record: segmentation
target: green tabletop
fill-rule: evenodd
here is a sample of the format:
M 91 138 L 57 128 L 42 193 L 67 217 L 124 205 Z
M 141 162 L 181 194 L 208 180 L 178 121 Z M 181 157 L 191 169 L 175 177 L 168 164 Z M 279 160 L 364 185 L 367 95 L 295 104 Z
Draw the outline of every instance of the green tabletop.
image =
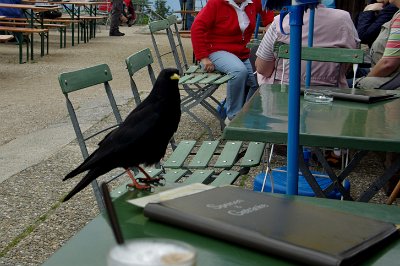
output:
M 299 141 L 300 145 L 323 147 L 349 148 L 361 150 L 400 152 L 400 99 L 388 100 L 370 104 L 339 100 L 335 99 L 331 104 L 318 104 L 305 101 L 301 95 L 300 112 L 300 136 Z M 223 138 L 228 139 L 252 141 L 260 141 L 272 143 L 287 143 L 288 113 L 288 87 L 279 85 L 263 85 L 228 126 L 224 130 Z
M 282 258 L 275 257 L 222 241 L 156 222 L 150 220 L 143 216 L 143 210 L 126 202 L 126 200 L 137 197 L 134 192 L 126 192 L 114 201 L 123 234 L 125 239 L 134 239 L 146 237 L 168 238 L 187 242 L 196 248 L 198 255 L 197 266 L 224 265 L 295 265 L 294 263 Z M 99 215 L 55 253 L 44 264 L 45 266 L 80 265 L 88 266 L 93 265 L 99 266 L 106 265 L 106 258 L 109 251 L 116 243 L 113 237 L 111 229 L 103 215 Z M 296 196 L 290 196 L 296 201 L 305 201 L 309 203 L 350 213 L 378 219 L 398 224 L 400 223 L 400 208 L 396 206 L 381 205 L 368 203 L 342 201 Z M 394 265 L 400 261 L 400 239 L 381 249 L 363 265 Z M 278 197 L 286 197 L 282 195 L 273 194 Z

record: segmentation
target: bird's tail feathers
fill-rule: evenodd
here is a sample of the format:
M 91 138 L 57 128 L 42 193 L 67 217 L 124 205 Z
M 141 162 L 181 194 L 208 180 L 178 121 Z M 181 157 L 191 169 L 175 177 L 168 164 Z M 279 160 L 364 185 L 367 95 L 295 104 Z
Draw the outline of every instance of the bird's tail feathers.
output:
M 77 168 L 73 170 L 64 177 L 63 180 L 64 181 L 76 176 L 77 175 L 84 172 L 90 168 L 91 163 L 89 163 L 96 152 L 96 151 L 93 153 L 82 162 Z
M 108 172 L 110 170 L 106 169 L 92 169 L 94 170 L 90 170 L 82 180 L 73 188 L 63 200 L 63 202 L 66 202 L 76 194 L 82 190 L 91 183 L 91 181 L 95 180 L 98 177 Z

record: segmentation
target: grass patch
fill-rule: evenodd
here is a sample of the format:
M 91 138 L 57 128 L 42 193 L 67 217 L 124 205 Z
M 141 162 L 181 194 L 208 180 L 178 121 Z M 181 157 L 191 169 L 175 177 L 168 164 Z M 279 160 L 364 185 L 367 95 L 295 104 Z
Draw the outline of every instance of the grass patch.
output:
M 52 205 L 51 207 L 49 211 L 48 211 L 44 214 L 38 217 L 34 222 L 34 223 L 29 226 L 21 233 L 12 240 L 0 253 L 0 258 L 5 256 L 8 252 L 20 243 L 23 239 L 29 235 L 42 223 L 53 213 L 54 213 L 57 208 L 61 205 L 61 201 L 59 201 Z

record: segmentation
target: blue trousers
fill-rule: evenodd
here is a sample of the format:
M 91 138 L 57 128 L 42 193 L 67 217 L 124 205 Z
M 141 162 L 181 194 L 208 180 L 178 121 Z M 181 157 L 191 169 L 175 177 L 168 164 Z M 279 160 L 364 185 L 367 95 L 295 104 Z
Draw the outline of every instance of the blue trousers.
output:
M 243 61 L 233 54 L 225 51 L 219 51 L 213 53 L 209 55 L 209 59 L 213 62 L 215 69 L 221 72 L 229 74 L 233 76 L 234 78 L 228 81 L 227 85 L 226 108 L 227 116 L 231 121 L 235 115 L 239 112 L 244 104 L 254 93 L 257 89 L 257 83 L 255 77 L 253 73 L 253 69 L 249 59 Z M 246 89 L 247 85 L 249 89 L 247 93 Z

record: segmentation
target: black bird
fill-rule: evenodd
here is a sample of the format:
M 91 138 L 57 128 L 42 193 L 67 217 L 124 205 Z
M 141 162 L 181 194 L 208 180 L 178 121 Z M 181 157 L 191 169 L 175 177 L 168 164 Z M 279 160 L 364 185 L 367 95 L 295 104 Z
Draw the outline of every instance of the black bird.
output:
M 157 79 L 152 90 L 146 99 L 141 103 L 128 115 L 123 123 L 104 137 L 99 146 L 85 161 L 74 170 L 65 176 L 64 181 L 88 170 L 87 174 L 63 200 L 66 201 L 87 186 L 91 181 L 115 168 L 120 167 L 125 169 L 133 182 L 130 186 L 140 189 L 148 189 L 151 187 L 147 184 L 139 184 L 135 179 L 129 169 L 131 167 L 136 167 L 146 175 L 147 179 L 151 179 L 143 170 L 139 165 L 152 165 L 159 162 L 164 155 L 168 144 L 173 135 L 177 130 L 181 115 L 180 102 L 180 96 L 178 87 L 179 73 L 177 69 L 163 69 Z

